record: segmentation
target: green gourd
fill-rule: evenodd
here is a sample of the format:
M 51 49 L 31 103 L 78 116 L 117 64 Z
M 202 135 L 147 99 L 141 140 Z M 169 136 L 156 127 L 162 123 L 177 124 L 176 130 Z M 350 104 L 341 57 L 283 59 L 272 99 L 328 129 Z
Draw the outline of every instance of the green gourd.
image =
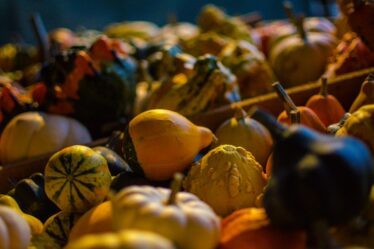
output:
M 263 200 L 265 209 L 272 223 L 280 227 L 309 229 L 315 231 L 324 227 L 326 232 L 329 225 L 336 225 L 345 223 L 359 214 L 367 204 L 374 177 L 374 169 L 372 157 L 367 147 L 359 140 L 349 137 L 336 137 L 319 134 L 303 126 L 293 125 L 288 128 L 280 124 L 271 116 L 261 110 L 253 110 L 252 118 L 256 119 L 266 126 L 273 136 L 274 142 L 272 176 L 265 191 Z M 318 248 L 329 248 L 322 241 Z M 310 233 L 315 237 L 315 232 Z

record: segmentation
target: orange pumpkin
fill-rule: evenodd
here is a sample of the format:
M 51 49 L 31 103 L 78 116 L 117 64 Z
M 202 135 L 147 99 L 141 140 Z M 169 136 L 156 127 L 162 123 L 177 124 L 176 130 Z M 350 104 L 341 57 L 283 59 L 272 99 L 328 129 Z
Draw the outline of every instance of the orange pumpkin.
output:
M 285 109 L 278 117 L 278 122 L 290 125 L 292 122 L 290 112 L 299 112 L 300 118 L 300 124 L 304 125 L 319 132 L 326 133 L 327 130 L 326 127 L 319 118 L 314 112 L 314 111 L 309 108 L 304 106 L 300 106 L 296 107 L 296 106 L 290 97 L 286 92 L 279 82 L 273 84 L 273 87 L 278 95 L 278 96 L 282 101 L 284 103 Z
M 340 119 L 344 116 L 345 112 L 344 108 L 342 106 L 338 100 L 332 95 L 328 94 L 328 87 L 327 78 L 323 77 L 321 84 L 321 89 L 320 93 L 311 97 L 307 102 L 306 107 L 308 107 L 314 111 L 326 127 L 334 123 L 338 123 Z
M 298 231 L 288 231 L 271 226 L 264 209 L 252 208 L 245 208 L 237 211 L 224 219 L 221 224 L 221 234 L 219 246 L 219 249 L 306 249 L 306 236 L 304 232 Z
M 106 201 L 94 207 L 87 212 L 82 216 L 78 220 L 70 232 L 69 241 L 73 241 L 82 237 L 89 234 L 100 234 L 110 232 L 112 232 L 112 207 L 110 201 Z

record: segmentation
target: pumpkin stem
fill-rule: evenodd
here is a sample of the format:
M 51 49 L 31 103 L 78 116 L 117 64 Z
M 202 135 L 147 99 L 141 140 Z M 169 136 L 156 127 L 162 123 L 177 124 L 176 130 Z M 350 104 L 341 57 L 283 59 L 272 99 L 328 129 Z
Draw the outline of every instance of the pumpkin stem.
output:
M 300 17 L 296 19 L 296 26 L 298 33 L 302 39 L 305 43 L 308 42 L 307 34 L 304 27 L 304 19 L 305 19 L 304 15 L 301 15 Z
M 296 25 L 296 21 L 297 21 L 295 16 L 294 13 L 292 3 L 288 1 L 284 1 L 286 2 L 283 2 L 283 7 L 284 11 L 286 14 L 290 22 L 294 24 L 295 25 Z
M 279 140 L 283 138 L 283 135 L 286 130 L 286 127 L 279 123 L 273 116 L 266 112 L 257 108 L 258 107 L 254 107 L 249 110 L 248 115 L 252 118 L 258 121 L 266 127 L 270 132 L 274 140 Z
M 293 110 L 296 111 L 298 110 L 296 106 L 290 97 L 279 82 L 277 82 L 272 85 L 273 88 L 276 92 L 278 96 L 282 101 L 288 114 Z
M 241 106 L 237 105 L 235 106 L 236 112 L 235 110 L 234 118 L 238 120 L 247 117 L 247 113 Z
M 174 173 L 174 178 L 171 184 L 171 192 L 167 202 L 167 205 L 171 205 L 175 204 L 176 200 L 177 193 L 180 192 L 182 185 L 183 175 L 180 173 L 176 173 L 175 175 Z
M 312 223 L 309 229 L 308 233 L 309 241 L 311 248 L 330 249 L 337 248 L 335 247 L 334 247 L 328 230 L 329 228 L 326 222 L 322 220 L 320 220 Z
M 328 95 L 328 81 L 326 76 L 325 76 L 321 78 L 321 84 L 320 95 L 321 95 L 325 97 L 329 96 Z
M 301 114 L 299 110 L 291 110 L 290 112 L 290 116 L 291 124 L 300 124 L 301 120 Z
M 37 12 L 36 14 L 32 15 L 30 19 L 32 27 L 38 43 L 39 51 L 42 57 L 42 61 L 46 61 L 48 59 L 50 46 L 48 38 L 48 34 L 46 30 L 45 26 L 41 17 Z

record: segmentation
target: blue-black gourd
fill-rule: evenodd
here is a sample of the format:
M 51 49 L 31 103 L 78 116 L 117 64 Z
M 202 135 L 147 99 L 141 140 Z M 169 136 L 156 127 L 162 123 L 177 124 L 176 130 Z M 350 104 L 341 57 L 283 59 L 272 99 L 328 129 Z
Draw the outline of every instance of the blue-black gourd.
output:
M 122 172 L 127 172 L 131 171 L 131 169 L 124 159 L 123 159 L 115 152 L 111 149 L 107 147 L 102 146 L 98 146 L 93 148 L 94 151 L 97 152 L 106 159 L 111 175 L 114 176 Z
M 274 140 L 273 161 L 272 175 L 264 194 L 264 207 L 273 224 L 281 227 L 311 229 L 316 222 L 324 222 L 327 226 L 345 223 L 360 213 L 368 202 L 371 187 L 373 183 L 373 160 L 367 147 L 359 140 L 349 137 L 336 137 L 320 134 L 300 125 L 292 125 L 288 128 L 280 124 L 271 116 L 261 110 L 254 110 L 252 118 L 257 119 L 270 130 Z
M 16 200 L 22 211 L 33 216 L 34 216 L 44 222 L 46 220 L 52 215 L 58 212 L 59 210 L 55 204 L 49 200 L 45 193 L 44 188 L 44 175 L 40 173 L 36 173 L 27 178 L 22 180 L 18 182 L 15 186 L 8 194 Z

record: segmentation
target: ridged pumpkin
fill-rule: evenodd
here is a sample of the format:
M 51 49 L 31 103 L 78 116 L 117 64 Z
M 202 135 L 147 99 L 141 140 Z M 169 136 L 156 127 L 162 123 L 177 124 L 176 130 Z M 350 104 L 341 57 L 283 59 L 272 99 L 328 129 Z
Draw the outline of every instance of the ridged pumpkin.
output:
M 75 145 L 64 149 L 58 152 L 51 157 L 48 162 L 45 169 L 45 191 L 47 195 L 62 211 L 69 212 L 83 212 L 100 203 L 105 199 L 109 191 L 111 180 L 111 175 L 106 160 L 100 154 L 85 146 Z
M 270 221 L 268 218 L 264 209 L 248 208 L 239 210 L 224 219 L 221 223 L 221 233 L 219 249 L 296 249 L 306 249 L 306 238 L 305 233 L 298 231 L 290 231 L 284 230 L 271 226 Z
M 23 212 L 22 211 L 15 200 L 10 196 L 6 195 L 0 194 L 0 206 L 6 206 L 11 208 L 16 211 L 21 215 L 24 220 L 26 220 L 30 227 L 31 232 L 33 235 L 37 234 L 41 234 L 43 229 L 43 225 L 41 221 L 34 217 L 30 215 Z
M 166 180 L 171 178 L 177 172 L 181 172 L 187 168 L 193 161 L 200 150 L 210 145 L 214 139 L 214 135 L 208 128 L 197 126 L 181 115 L 172 111 L 160 109 L 155 109 L 141 113 L 131 120 L 125 132 L 124 145 L 123 143 L 124 155 L 126 160 L 135 172 L 143 172 L 148 179 L 153 180 Z
M 269 132 L 263 125 L 256 121 L 246 116 L 245 110 L 239 110 L 237 114 L 232 118 L 226 121 L 219 127 L 215 133 L 217 137 L 219 145 L 228 144 L 245 148 L 248 151 L 252 153 L 256 160 L 263 166 L 265 166 L 266 161 L 269 156 L 271 152 L 273 142 L 271 136 Z
M 278 119 L 279 122 L 284 123 L 289 125 L 292 123 L 291 118 L 291 112 L 298 112 L 300 115 L 300 124 L 304 125 L 322 133 L 326 133 L 327 130 L 325 126 L 319 118 L 314 112 L 314 111 L 309 108 L 304 106 L 300 106 L 296 107 L 296 106 L 290 97 L 279 82 L 273 84 L 273 87 L 278 95 L 278 96 L 282 101 L 284 105 L 286 110 L 279 114 Z
M 42 113 L 40 112 L 26 112 L 14 117 L 6 126 L 2 134 L 0 142 L 0 159 L 2 163 L 8 163 L 40 155 L 57 151 L 67 146 L 78 144 L 83 144 L 91 142 L 91 136 L 86 128 L 76 120 L 62 116 Z
M 65 249 L 176 249 L 176 247 L 167 239 L 155 233 L 144 231 L 138 230 L 128 229 L 117 233 L 108 233 L 100 235 L 88 235 L 78 240 L 68 244 Z
M 243 148 L 230 145 L 222 145 L 213 149 L 207 154 L 196 164 L 192 166 L 185 180 L 184 185 L 185 189 L 199 197 L 203 201 L 210 205 L 217 214 L 224 217 L 241 208 L 249 207 L 253 207 L 259 204 L 258 197 L 261 195 L 266 184 L 266 180 L 262 167 L 255 159 L 252 154 Z
M 61 248 L 65 246 L 68 242 L 68 240 L 69 234 L 76 221 L 80 218 L 80 214 L 72 213 L 60 212 L 52 216 L 45 222 L 43 232 L 46 236 L 50 238 L 56 246 Z
M 88 211 L 81 217 L 79 219 L 74 226 L 70 232 L 69 241 L 73 241 L 78 239 L 86 235 L 91 234 L 99 234 L 111 232 L 113 231 L 112 226 L 112 207 L 110 201 L 106 201 L 96 206 Z
M 321 90 L 319 94 L 312 96 L 307 102 L 305 106 L 313 110 L 315 114 L 316 114 L 326 127 L 332 124 L 339 122 L 342 117 L 346 114 L 344 109 L 338 100 L 332 95 L 328 94 L 327 78 L 323 77 L 321 81 Z
M 0 206 L 0 249 L 23 249 L 27 248 L 30 242 L 31 238 L 31 233 L 30 228 L 27 222 L 22 217 L 18 212 L 9 207 Z

